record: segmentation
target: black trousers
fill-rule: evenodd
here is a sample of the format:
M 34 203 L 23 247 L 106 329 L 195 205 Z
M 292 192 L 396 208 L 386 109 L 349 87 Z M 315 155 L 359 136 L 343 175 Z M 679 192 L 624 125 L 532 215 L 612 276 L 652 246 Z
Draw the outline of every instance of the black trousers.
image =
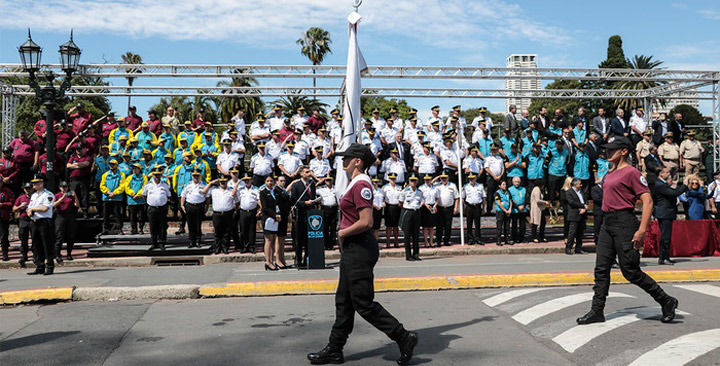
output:
M 67 255 L 71 255 L 73 247 L 74 247 L 76 231 L 76 213 L 71 210 L 65 211 L 57 211 L 55 219 L 55 250 L 57 256 L 61 256 L 62 243 L 65 242 L 66 244 Z
M 88 210 L 90 195 L 90 176 L 85 177 L 70 178 L 69 189 L 73 191 L 78 199 L 80 207 L 83 213 L 87 214 Z
M 167 242 L 167 230 L 168 226 L 167 224 L 168 208 L 167 204 L 162 206 L 147 206 L 147 214 L 150 228 L 151 240 L 153 246 L 160 244 L 165 245 Z
M 580 221 L 572 221 L 568 223 L 568 232 L 566 248 L 568 250 L 573 248 L 573 242 L 574 244 L 574 249 L 576 253 L 582 250 L 582 241 L 586 224 L 585 220 L 585 216 L 583 214 Z
M 640 252 L 633 248 L 632 238 L 639 226 L 639 222 L 631 210 L 606 213 L 600 235 L 596 251 L 596 263 L 594 271 L 595 278 L 594 293 L 592 304 L 593 309 L 603 311 L 610 287 L 610 273 L 616 257 L 622 273 L 627 280 L 641 288 L 653 297 L 657 302 L 662 303 L 667 299 L 667 295 L 653 279 L 642 271 L 640 267 Z
M 497 239 L 497 243 L 503 241 L 501 238 L 504 236 L 504 241 L 506 244 L 510 239 L 509 235 L 509 231 L 510 217 L 504 211 L 500 210 L 496 214 Z
M 451 232 L 452 226 L 452 221 L 454 209 L 454 206 L 444 207 L 438 206 L 437 218 L 436 237 L 436 242 L 439 247 L 443 244 L 443 237 L 444 239 L 444 245 L 449 246 Z
M 411 210 L 403 209 L 401 215 L 401 219 L 400 224 L 404 234 L 404 242 L 406 259 L 419 256 L 419 243 L 420 221 L 421 218 L 420 213 L 420 209 Z
M 325 249 L 332 249 L 337 242 L 338 206 L 321 206 L 324 224 Z
M 98 217 L 104 217 L 104 202 L 102 199 L 102 193 L 100 189 L 100 182 L 96 181 L 93 181 L 94 183 L 95 198 L 96 206 L 97 213 Z
M 256 237 L 257 213 L 257 208 L 253 210 L 240 210 L 240 238 L 242 246 L 242 250 L 247 250 L 254 249 Z M 307 235 L 304 236 L 307 238 Z
M 132 233 L 138 233 L 138 222 L 139 224 L 140 231 L 144 230 L 145 223 L 148 221 L 148 214 L 147 209 L 148 205 L 144 204 L 140 204 L 136 205 L 128 205 L 129 214 L 130 218 L 131 229 Z
M 600 232 L 604 219 L 604 215 L 601 210 L 600 213 L 598 213 L 594 214 L 594 223 L 593 221 L 594 229 L 594 242 L 596 246 L 599 240 Z
M 4 257 L 8 256 L 9 248 L 9 233 L 10 219 L 6 220 L 0 220 L 0 244 L 2 251 L 3 258 Z
M 39 219 L 31 222 L 31 230 L 35 262 L 36 267 L 40 269 L 46 268 L 49 269 L 54 268 L 54 260 L 55 256 L 54 249 L 55 243 L 53 223 L 51 219 Z
M 110 232 L 114 230 L 118 231 L 122 229 L 123 225 L 122 207 L 123 203 L 122 201 L 103 201 L 103 226 L 105 232 Z M 111 216 L 114 216 L 115 221 L 114 225 L 111 221 Z
M 378 259 L 379 253 L 378 244 L 371 230 L 364 233 L 345 238 L 340 263 L 340 272 L 338 285 L 335 297 L 336 318 L 329 337 L 329 346 L 338 349 L 342 349 L 353 329 L 355 312 L 376 328 L 395 341 L 405 332 L 403 325 L 382 306 L 374 300 L 373 269 Z
M 296 238 L 295 239 L 295 265 L 306 263 L 307 259 L 308 251 L 308 236 L 307 238 L 308 231 L 307 214 L 307 210 L 297 209 L 296 221 L 294 225 Z
M 525 241 L 526 223 L 526 218 L 527 212 L 517 212 L 511 214 L 511 229 L 512 237 L 513 241 L 520 243 Z
M 670 259 L 669 255 L 669 251 L 671 243 L 672 231 L 673 220 L 669 219 L 658 219 L 659 228 L 660 230 L 659 253 L 658 260 L 666 260 Z
M 31 232 L 31 222 L 29 218 L 19 218 L 18 223 L 18 232 L 19 238 L 21 242 L 21 250 L 22 258 L 27 260 L 27 256 L 29 249 L 28 244 Z M 35 262 L 35 252 L 33 249 L 33 262 Z
M 261 187 L 265 182 L 266 177 L 267 179 L 267 175 L 263 175 L 253 174 L 252 179 L 253 185 L 257 187 Z
M 547 191 L 548 189 L 548 200 L 552 201 L 559 199 L 559 195 L 565 179 L 565 176 L 559 176 L 548 174 Z
M 466 232 L 468 233 L 468 243 L 473 244 L 473 243 L 482 242 L 481 235 L 481 203 L 477 204 L 465 204 L 465 213 L 467 216 Z
M 497 181 L 493 179 L 491 175 L 488 174 L 486 182 L 486 185 L 488 189 L 487 194 L 488 199 L 486 199 L 486 213 L 491 213 L 494 205 L 494 200 L 493 198 L 495 193 L 498 189 L 499 185 L 503 178 Z
M 547 215 L 545 209 L 541 212 L 541 218 L 540 225 L 532 224 L 531 229 L 531 239 L 533 240 L 537 239 L 542 240 L 545 238 L 546 217 Z
M 195 204 L 186 202 L 185 206 L 187 221 L 189 237 L 190 241 L 192 245 L 200 244 L 202 240 L 202 231 L 201 226 L 204 213 L 205 209 L 205 203 Z
M 240 250 L 242 246 L 240 239 L 240 233 L 239 229 L 240 219 L 240 210 L 234 210 L 233 213 L 231 225 L 230 230 L 230 235 L 233 242 L 235 250 Z
M 233 210 L 222 212 L 214 212 L 212 218 L 213 224 L 215 231 L 215 239 L 213 247 L 213 250 L 217 251 L 222 249 L 226 250 L 229 248 L 230 238 L 230 231 L 233 219 Z

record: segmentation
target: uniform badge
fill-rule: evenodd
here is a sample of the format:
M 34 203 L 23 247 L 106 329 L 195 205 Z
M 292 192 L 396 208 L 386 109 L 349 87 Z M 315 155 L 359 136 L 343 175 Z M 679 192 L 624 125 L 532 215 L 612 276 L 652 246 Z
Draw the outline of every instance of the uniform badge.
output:
M 363 187 L 360 193 L 362 198 L 369 201 L 370 200 L 372 199 L 372 194 L 371 190 L 367 187 Z
M 641 183 L 645 186 L 648 186 L 648 183 L 645 177 L 646 176 L 640 175 L 640 179 Z

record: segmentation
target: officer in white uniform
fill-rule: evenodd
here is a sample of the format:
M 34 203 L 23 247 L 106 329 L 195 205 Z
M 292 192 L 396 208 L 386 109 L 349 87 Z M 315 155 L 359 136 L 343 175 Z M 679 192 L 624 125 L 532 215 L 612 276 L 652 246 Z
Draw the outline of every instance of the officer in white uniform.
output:
M 186 215 L 188 223 L 188 232 L 190 243 L 189 248 L 200 247 L 199 243 L 201 242 L 202 233 L 201 228 L 202 219 L 206 209 L 205 203 L 208 195 L 201 193 L 205 185 L 201 178 L 202 170 L 195 168 L 192 172 L 192 181 L 185 185 L 181 194 L 181 207 Z
M 433 177 L 430 175 L 423 175 L 424 184 L 419 187 L 419 189 L 423 194 L 423 199 L 424 203 L 421 209 L 421 224 L 423 228 L 423 234 L 425 247 L 434 247 L 434 233 L 436 225 L 436 215 L 438 194 L 436 186 L 433 183 Z
M 399 247 L 398 228 L 399 221 L 401 210 L 399 205 L 402 186 L 396 183 L 397 174 L 393 172 L 390 172 L 384 176 L 390 181 L 382 188 L 384 193 L 386 206 L 385 207 L 386 244 L 389 249 L 390 245 L 390 240 L 393 236 L 395 244 L 395 248 Z
M 283 175 L 286 177 L 286 185 L 289 186 L 293 181 L 299 177 L 300 167 L 302 163 L 299 157 L 295 152 L 295 144 L 292 140 L 287 143 L 287 151 L 281 154 L 278 160 L 278 166 Z
M 252 143 L 256 145 L 260 143 L 266 143 L 270 138 L 270 128 L 265 123 L 265 117 L 261 115 L 257 118 L 256 122 L 251 127 L 249 133 Z
M 45 188 L 44 175 L 38 174 L 29 182 L 33 183 L 35 191 L 30 198 L 30 202 L 26 209 L 26 213 L 31 221 L 30 225 L 34 255 L 34 260 L 36 267 L 35 271 L 28 273 L 30 275 L 35 275 L 39 274 L 50 275 L 54 274 L 54 260 L 55 256 L 54 249 L 55 238 L 54 227 L 52 220 L 55 198 L 54 194 Z
M 503 158 L 498 153 L 498 148 L 494 143 L 490 148 L 491 153 L 490 156 L 485 157 L 484 164 L 486 175 L 486 180 L 488 189 L 487 196 L 490 197 L 494 197 L 494 195 L 497 190 L 500 183 L 503 179 L 505 171 Z M 491 212 L 494 201 L 492 200 L 487 200 L 486 212 Z
M 415 156 L 414 164 L 417 169 L 418 173 L 423 176 L 427 175 L 434 176 L 439 165 L 436 155 L 432 153 L 430 143 L 425 143 L 423 146 L 423 153 Z
M 333 185 L 334 178 L 331 176 L 326 176 L 324 179 L 325 184 L 321 185 L 316 188 L 316 194 L 320 199 L 321 209 L 323 216 L 324 228 L 325 248 L 329 250 L 333 249 L 337 239 L 338 210 L 338 203 L 336 191 Z
M 172 196 L 168 183 L 162 181 L 164 166 L 156 165 L 151 173 L 152 177 L 143 187 L 142 195 L 144 196 L 148 205 L 147 211 L 151 237 L 152 246 L 151 250 L 158 246 L 161 250 L 165 251 L 165 246 L 167 242 L 167 233 L 168 199 Z
M 237 165 L 242 164 L 239 155 L 235 153 L 231 150 L 233 144 L 231 139 L 226 139 L 222 141 L 223 147 L 223 152 L 217 155 L 216 163 L 217 169 L 220 174 L 224 174 L 228 175 L 230 171 Z
M 323 146 L 317 146 L 314 151 L 316 157 L 310 161 L 309 167 L 313 178 L 318 184 L 323 181 L 326 176 L 330 173 L 330 166 L 329 161 L 322 156 L 323 150 Z
M 441 181 L 441 185 L 437 185 L 438 194 L 437 231 L 436 240 L 438 247 L 442 245 L 444 240 L 444 245 L 449 246 L 452 224 L 452 218 L 458 211 L 459 197 L 460 195 L 457 187 L 454 183 L 450 182 L 447 174 L 443 173 L 440 177 Z
M 239 203 L 240 217 L 240 232 L 242 248 L 240 253 L 245 253 L 254 252 L 255 248 L 256 228 L 257 220 L 260 215 L 258 208 L 260 197 L 260 193 L 257 187 L 252 185 L 251 177 L 246 175 L 242 178 L 244 185 L 237 189 L 237 194 Z
M 206 185 L 202 190 L 203 194 L 211 196 L 213 211 L 212 219 L 215 232 L 215 239 L 213 247 L 215 254 L 220 254 L 221 250 L 224 254 L 229 254 L 229 245 L 230 241 L 231 227 L 233 220 L 233 213 L 237 199 L 237 191 L 240 185 L 236 184 L 234 188 L 229 188 L 228 183 L 229 177 L 224 175 Z
M 262 186 L 267 176 L 272 174 L 274 163 L 272 159 L 265 151 L 265 143 L 260 142 L 257 146 L 258 152 L 252 156 L 250 163 L 250 168 L 253 174 L 252 181 L 253 179 L 253 184 L 257 187 Z
M 418 189 L 418 177 L 412 174 L 409 178 L 409 186 L 402 191 L 400 198 L 400 206 L 402 210 L 400 221 L 401 226 L 404 233 L 404 242 L 406 258 L 407 261 L 420 261 L 419 252 L 419 235 L 421 220 L 421 208 L 424 203 L 424 199 L 423 192 Z
M 477 147 L 473 147 L 469 156 L 464 158 L 462 166 L 466 175 L 473 174 L 477 175 L 475 176 L 479 178 L 482 172 L 483 172 L 484 168 L 483 160 L 478 156 L 479 150 Z
M 481 238 L 481 224 L 482 204 L 485 198 L 485 191 L 483 186 L 481 183 L 477 183 L 477 175 L 474 173 L 469 173 L 468 178 L 469 182 L 463 187 L 463 195 L 465 202 L 465 212 L 467 216 L 467 223 L 466 228 L 468 235 L 468 243 L 472 244 L 485 245 Z M 473 233 L 473 224 L 475 226 L 475 230 Z
M 432 131 L 432 125 L 436 123 L 440 130 L 441 132 L 443 125 L 442 119 L 439 116 L 440 108 L 438 105 L 431 107 L 431 115 L 428 119 L 426 125 L 425 123 L 425 127 L 427 131 L 428 132 Z

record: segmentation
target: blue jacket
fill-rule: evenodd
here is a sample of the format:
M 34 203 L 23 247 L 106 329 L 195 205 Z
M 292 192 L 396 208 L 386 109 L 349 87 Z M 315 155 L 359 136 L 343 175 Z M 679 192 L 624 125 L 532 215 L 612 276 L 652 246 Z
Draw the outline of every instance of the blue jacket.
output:
M 193 164 L 186 165 L 182 164 L 175 168 L 175 171 L 173 177 L 173 188 L 179 197 L 182 193 L 183 189 L 185 185 L 192 181 L 192 171 L 194 168 Z
M 556 147 L 552 147 L 549 152 L 546 158 L 546 162 L 548 167 L 548 173 L 555 176 L 566 176 L 566 164 L 568 153 L 566 149 L 561 150 L 563 151 L 558 151 Z
M 503 211 L 503 208 L 506 209 L 510 208 L 510 205 L 511 199 L 509 191 L 503 191 L 500 189 L 498 189 L 495 194 L 494 198 L 496 211 L 499 212 Z M 503 207 L 502 209 L 498 204 L 499 200 Z
M 520 158 L 516 164 L 509 168 L 506 167 L 506 173 L 507 177 L 523 177 L 523 169 L 520 165 L 523 161 L 519 153 L 517 155 L 510 150 L 505 152 L 507 159 L 507 163 L 511 163 L 520 156 Z
M 95 159 L 95 163 L 97 167 L 95 178 L 96 182 L 101 182 L 103 174 L 108 171 L 109 171 L 109 165 L 108 163 L 111 158 L 108 154 L 107 158 L 106 158 L 101 155 L 100 155 Z
M 705 208 L 704 201 L 712 196 L 708 196 L 701 188 L 697 190 L 690 190 L 686 191 L 687 201 L 689 204 L 687 220 L 700 220 L 705 219 Z
M 590 160 L 587 154 L 578 150 L 575 154 L 574 172 L 573 176 L 578 179 L 585 180 L 590 179 L 590 173 L 589 169 L 590 165 Z
M 100 189 L 102 193 L 102 201 L 123 201 L 124 185 L 125 175 L 117 169 L 115 172 L 109 171 L 102 175 L 102 179 L 100 185 Z M 111 191 L 115 194 L 113 197 L 109 197 L 108 195 Z
M 543 168 L 545 158 L 542 154 L 535 155 L 531 153 L 525 158 L 527 167 L 527 179 L 538 179 L 544 177 L 544 166 Z
M 622 123 L 618 117 L 614 117 L 616 118 L 613 118 L 610 124 L 610 130 L 614 135 L 619 136 L 623 136 L 624 133 L 629 133 L 630 130 L 629 123 L 625 123 L 625 127 L 624 129 Z
M 527 193 L 526 188 L 521 186 L 517 188 L 513 184 L 508 190 L 511 196 L 513 203 L 512 213 L 518 213 L 518 206 L 524 205 L 522 212 L 528 212 L 527 201 Z
M 144 186 L 148 179 L 141 173 L 140 175 L 132 174 L 126 177 L 125 182 L 125 192 L 127 195 L 127 205 L 139 205 L 147 203 L 142 195 L 141 197 L 135 200 L 134 196 L 142 192 Z

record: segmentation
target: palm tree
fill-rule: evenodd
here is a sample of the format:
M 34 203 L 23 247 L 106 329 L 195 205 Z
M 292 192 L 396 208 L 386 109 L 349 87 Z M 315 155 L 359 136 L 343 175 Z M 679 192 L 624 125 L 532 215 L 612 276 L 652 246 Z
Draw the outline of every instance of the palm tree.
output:
M 326 54 L 332 52 L 330 48 L 331 41 L 329 32 L 319 27 L 310 27 L 303 35 L 303 37 L 298 39 L 296 43 L 301 46 L 301 54 L 307 57 L 311 61 L 313 65 L 318 65 L 322 63 Z M 313 87 L 316 88 L 316 78 L 313 76 Z M 315 74 L 315 70 L 313 70 L 313 74 Z
M 131 52 L 127 52 L 121 55 L 122 64 L 143 64 L 142 57 L 139 55 Z M 141 73 L 143 68 L 128 68 L 127 71 L 129 73 Z M 135 77 L 127 77 L 129 87 L 132 87 Z M 131 105 L 131 97 L 132 96 L 128 95 L 128 111 Z M 128 94 L 130 94 L 130 89 L 128 89 Z
M 272 102 L 275 105 L 279 105 L 288 115 L 288 117 L 294 113 L 300 106 L 304 107 L 307 111 L 311 111 L 314 109 L 318 109 L 321 114 L 326 114 L 326 109 L 328 105 L 319 101 L 316 99 L 309 99 L 308 97 L 300 95 L 300 90 L 287 90 L 288 95 L 276 100 Z
M 247 116 L 246 119 L 253 118 L 257 112 L 262 111 L 264 104 L 261 98 L 257 96 L 245 96 L 241 94 L 240 95 L 231 97 L 224 97 L 220 100 L 218 113 L 224 121 L 229 121 L 233 116 L 238 108 L 244 109 Z M 237 93 L 238 91 L 230 88 L 239 88 L 256 86 L 258 83 L 256 79 L 251 77 L 232 77 L 230 81 L 221 81 L 216 84 L 220 87 L 227 86 L 229 88 L 222 91 L 223 94 L 228 94 Z M 234 73 L 241 74 L 245 74 L 249 71 L 245 69 L 236 69 Z
M 640 80 L 628 80 L 617 82 L 613 87 L 614 89 L 625 90 L 636 90 L 649 89 L 667 83 L 662 81 Z M 635 55 L 633 59 L 627 61 L 631 69 L 640 70 L 653 69 L 658 68 L 664 61 L 656 60 L 652 60 L 653 56 Z M 617 106 L 626 110 L 630 110 L 643 105 L 643 101 L 640 99 L 617 99 L 615 102 Z M 652 104 L 664 106 L 666 100 L 654 98 L 650 101 Z

